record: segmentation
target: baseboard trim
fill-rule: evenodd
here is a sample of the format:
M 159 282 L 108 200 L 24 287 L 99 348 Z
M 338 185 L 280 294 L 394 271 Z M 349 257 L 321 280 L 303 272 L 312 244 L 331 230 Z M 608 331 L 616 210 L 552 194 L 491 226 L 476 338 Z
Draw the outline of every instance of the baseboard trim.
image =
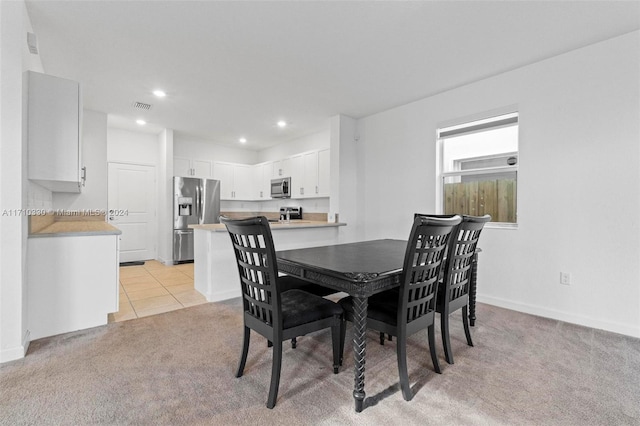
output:
M 582 315 L 578 315 L 534 305 L 521 303 L 505 299 L 477 294 L 477 302 L 484 303 L 495 306 L 529 314 L 562 321 L 570 323 L 621 334 L 633 337 L 640 338 L 640 324 L 635 327 L 631 325 L 617 322 L 601 320 L 596 319 Z
M 206 294 L 205 296 L 209 302 L 214 302 L 226 300 L 234 298 L 239 297 L 241 296 L 239 288 L 238 290 L 230 290 L 222 292 L 218 292 L 211 294 Z
M 24 358 L 28 349 L 30 342 L 30 333 L 28 329 L 22 339 L 22 344 L 19 346 L 0 351 L 0 363 L 10 362 L 19 359 Z

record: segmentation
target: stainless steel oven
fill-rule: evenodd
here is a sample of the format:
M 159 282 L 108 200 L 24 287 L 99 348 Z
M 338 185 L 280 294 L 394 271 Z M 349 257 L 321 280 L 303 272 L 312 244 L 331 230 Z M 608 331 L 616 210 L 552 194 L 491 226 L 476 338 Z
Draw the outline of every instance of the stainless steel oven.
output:
M 271 179 L 271 198 L 291 198 L 291 177 L 284 177 L 286 178 Z

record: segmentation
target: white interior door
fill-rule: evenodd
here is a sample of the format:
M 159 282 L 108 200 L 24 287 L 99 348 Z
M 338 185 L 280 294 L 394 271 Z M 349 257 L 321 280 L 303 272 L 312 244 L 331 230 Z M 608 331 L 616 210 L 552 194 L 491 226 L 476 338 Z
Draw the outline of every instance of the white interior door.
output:
M 155 241 L 156 237 L 155 176 L 156 172 L 154 166 L 117 163 L 108 163 L 108 221 L 122 231 L 120 246 L 120 262 L 138 261 L 152 259 L 156 257 Z

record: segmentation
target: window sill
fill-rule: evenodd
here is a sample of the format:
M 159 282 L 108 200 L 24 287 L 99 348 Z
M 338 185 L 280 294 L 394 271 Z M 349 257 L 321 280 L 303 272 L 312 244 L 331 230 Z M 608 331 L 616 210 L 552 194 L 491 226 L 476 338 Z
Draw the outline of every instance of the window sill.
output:
M 490 222 L 485 225 L 485 228 L 496 229 L 518 230 L 518 224 L 516 223 L 491 222 Z

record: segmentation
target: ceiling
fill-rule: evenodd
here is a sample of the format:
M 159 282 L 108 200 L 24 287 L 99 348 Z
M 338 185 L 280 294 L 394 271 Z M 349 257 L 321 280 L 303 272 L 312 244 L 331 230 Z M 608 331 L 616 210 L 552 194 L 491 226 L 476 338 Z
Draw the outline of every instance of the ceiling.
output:
M 167 127 L 180 134 L 216 143 L 258 150 L 327 128 L 329 117 L 339 114 L 360 118 L 516 68 L 640 28 L 640 1 L 362 1 L 357 2 L 325 1 L 257 1 L 40 1 L 26 0 L 45 73 L 81 81 L 84 108 L 108 113 L 111 124 L 121 127 L 135 126 L 135 119 L 144 117 L 151 132 Z M 132 105 L 137 101 L 153 105 L 149 111 L 136 110 Z M 161 87 L 168 95 L 159 100 L 151 92 Z M 275 123 L 282 119 L 290 123 L 284 130 L 277 127 Z M 240 146 L 240 136 L 249 140 Z

